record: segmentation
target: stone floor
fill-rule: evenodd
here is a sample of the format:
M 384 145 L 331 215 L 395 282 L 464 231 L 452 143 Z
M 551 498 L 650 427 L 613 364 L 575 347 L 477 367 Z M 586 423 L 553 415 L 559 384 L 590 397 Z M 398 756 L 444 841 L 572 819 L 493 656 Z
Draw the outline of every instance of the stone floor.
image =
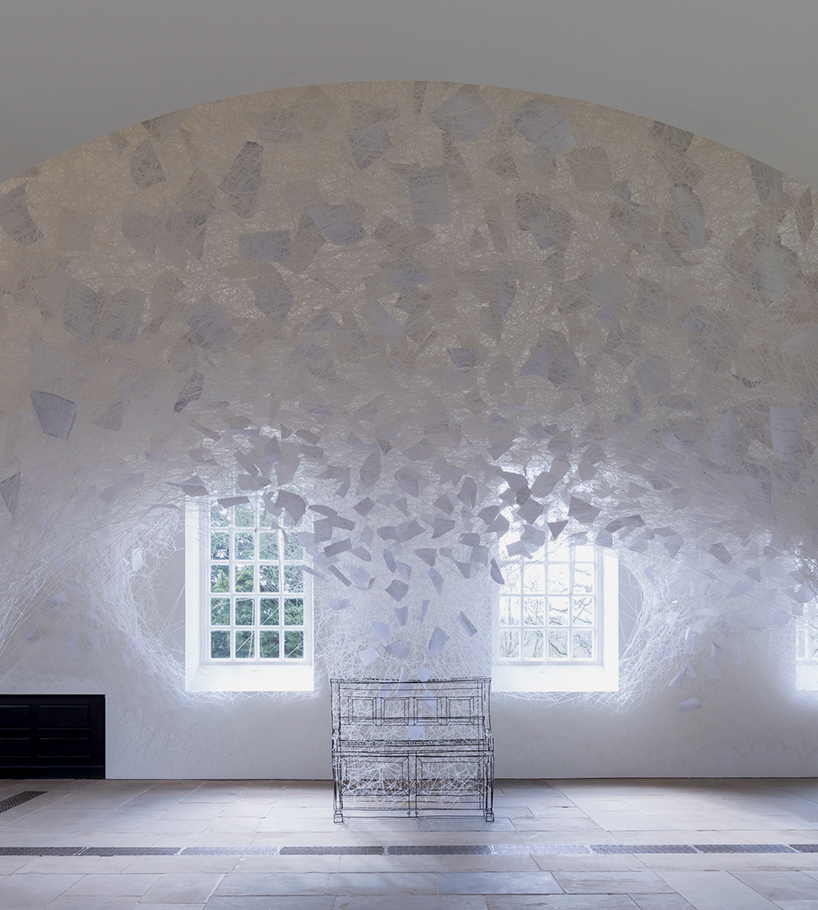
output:
M 338 826 L 332 823 L 331 786 L 327 782 L 254 781 L 0 781 L 0 910 L 381 910 L 744 910 L 818 908 L 818 780 L 595 780 L 498 782 L 495 799 L 496 822 L 488 825 L 479 817 L 355 817 Z M 3 801 L 24 791 L 46 792 L 3 811 Z

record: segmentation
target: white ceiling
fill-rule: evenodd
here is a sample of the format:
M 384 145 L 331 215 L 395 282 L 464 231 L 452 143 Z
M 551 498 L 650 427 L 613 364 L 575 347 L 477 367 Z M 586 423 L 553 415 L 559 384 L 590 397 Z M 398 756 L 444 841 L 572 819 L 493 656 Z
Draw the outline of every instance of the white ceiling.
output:
M 809 0 L 549 0 L 275 0 L 4 0 L 0 12 L 0 180 L 8 179 L 46 158 L 122 127 L 176 109 L 240 94 L 288 86 L 360 80 L 424 79 L 497 85 L 584 99 L 678 125 L 755 156 L 804 181 L 818 185 L 818 94 L 814 82 L 818 4 Z

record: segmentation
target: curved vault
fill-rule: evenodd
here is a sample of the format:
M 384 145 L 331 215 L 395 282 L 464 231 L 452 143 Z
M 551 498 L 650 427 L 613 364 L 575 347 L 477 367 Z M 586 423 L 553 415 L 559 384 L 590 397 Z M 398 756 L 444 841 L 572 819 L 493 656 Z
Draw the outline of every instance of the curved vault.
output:
M 263 496 L 271 521 L 296 526 L 336 608 L 325 622 L 346 628 L 333 667 L 355 669 L 358 650 L 374 646 L 367 622 L 375 614 L 391 622 L 409 650 L 403 659 L 381 651 L 377 673 L 394 676 L 425 662 L 467 670 L 485 667 L 491 633 L 486 613 L 472 603 L 481 647 L 462 652 L 467 626 L 452 619 L 452 599 L 469 602 L 462 580 L 499 579 L 507 553 L 532 552 L 557 533 L 619 548 L 646 570 L 642 662 L 694 636 L 720 641 L 741 625 L 754 629 L 785 620 L 813 595 L 807 584 L 815 550 L 815 410 L 818 397 L 817 275 L 811 191 L 759 162 L 678 129 L 589 104 L 503 89 L 418 82 L 333 85 L 250 95 L 166 115 L 77 148 L 4 185 L 0 196 L 3 388 L 2 513 L 5 632 L 28 625 L 30 637 L 64 626 L 69 662 L 106 636 L 148 666 L 157 659 L 140 578 L 161 536 L 156 517 L 205 492 Z M 424 597 L 433 603 L 426 623 L 405 625 L 401 608 Z M 436 624 L 450 639 L 434 661 L 426 645 Z M 668 597 L 682 622 L 651 625 Z M 235 491 L 217 487 L 224 469 L 238 470 Z M 802 559 L 794 576 L 780 570 L 780 556 Z M 746 611 L 736 616 L 726 592 L 743 594 Z

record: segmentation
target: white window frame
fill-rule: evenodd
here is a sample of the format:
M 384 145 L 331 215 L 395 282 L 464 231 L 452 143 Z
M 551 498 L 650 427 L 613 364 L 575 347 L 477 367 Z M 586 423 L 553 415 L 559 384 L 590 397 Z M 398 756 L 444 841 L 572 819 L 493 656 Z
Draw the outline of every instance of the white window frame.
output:
M 810 656 L 810 650 L 814 655 L 818 650 L 818 600 L 813 600 L 803 604 L 803 614 L 795 620 L 795 674 L 797 691 L 818 691 L 818 656 Z
M 499 613 L 500 595 L 499 588 L 493 615 L 492 660 L 492 688 L 498 692 L 592 692 L 617 691 L 619 687 L 619 566 L 616 554 L 610 549 L 596 547 L 597 564 L 596 579 L 597 584 L 595 625 L 598 630 L 598 660 L 532 659 L 507 660 L 499 657 L 499 640 L 500 632 Z M 542 554 L 538 554 L 531 559 L 543 559 Z
M 314 687 L 313 642 L 313 589 L 310 573 L 304 572 L 304 617 L 305 651 L 303 659 L 210 659 L 208 628 L 210 604 L 208 570 L 208 536 L 207 514 L 211 501 L 210 497 L 203 497 L 195 502 L 187 502 L 185 516 L 185 653 L 185 687 L 188 691 L 312 691 Z

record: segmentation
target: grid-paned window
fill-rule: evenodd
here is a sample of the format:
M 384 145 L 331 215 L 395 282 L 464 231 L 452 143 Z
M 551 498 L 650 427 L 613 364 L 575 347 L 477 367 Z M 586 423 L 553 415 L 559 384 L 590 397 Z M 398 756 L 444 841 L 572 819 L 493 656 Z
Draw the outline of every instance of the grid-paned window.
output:
M 798 619 L 796 626 L 796 660 L 800 662 L 818 664 L 818 605 L 814 600 L 804 605 L 804 615 Z
M 261 524 L 262 505 L 256 501 L 224 508 L 213 499 L 206 518 L 206 560 L 207 612 L 205 660 L 231 662 L 287 662 L 306 660 L 310 652 L 307 592 L 305 588 L 304 557 L 302 548 L 296 537 Z
M 508 661 L 533 661 L 596 662 L 600 661 L 601 631 L 602 566 L 598 547 L 555 542 L 543 548 L 535 557 L 523 558 L 505 565 L 503 571 L 505 584 L 501 588 L 499 602 L 498 659 Z

